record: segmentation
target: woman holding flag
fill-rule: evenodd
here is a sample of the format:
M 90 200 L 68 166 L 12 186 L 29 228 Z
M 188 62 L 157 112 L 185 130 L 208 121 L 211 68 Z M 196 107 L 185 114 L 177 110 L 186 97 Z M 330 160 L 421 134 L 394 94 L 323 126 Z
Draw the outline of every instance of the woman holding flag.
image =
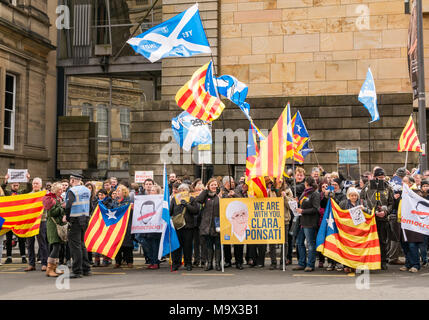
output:
M 63 209 L 61 205 L 62 200 L 61 195 L 63 191 L 62 184 L 58 182 L 53 184 L 51 188 L 51 192 L 44 196 L 43 200 L 43 204 L 44 208 L 47 212 L 47 238 L 48 242 L 51 247 L 51 251 L 47 260 L 48 265 L 47 266 L 46 275 L 49 277 L 56 277 L 61 273 L 56 273 L 56 269 L 59 261 L 60 246 L 66 243 L 59 237 L 57 230 L 57 225 L 64 225 L 63 218 L 65 214 Z
M 360 199 L 360 197 L 359 193 L 357 189 L 353 187 L 350 187 L 347 191 L 346 198 L 347 196 L 347 198 L 340 202 L 339 205 L 342 210 L 347 210 L 351 209 L 355 207 L 361 207 L 362 211 L 369 213 L 370 211 L 367 207 L 366 202 L 362 199 Z M 354 270 L 349 267 L 344 267 L 344 272 L 349 273 L 354 272 Z
M 128 224 L 126 233 L 123 240 L 122 245 L 117 254 L 115 258 L 115 268 L 119 268 L 124 260 L 129 268 L 133 268 L 133 248 L 134 246 L 131 231 L 133 210 L 130 211 L 130 216 L 128 220 Z M 113 208 L 117 208 L 117 207 L 133 205 L 130 200 L 129 195 L 129 190 L 123 185 L 118 185 L 116 190 L 117 196 L 117 200 L 115 200 L 113 204 Z

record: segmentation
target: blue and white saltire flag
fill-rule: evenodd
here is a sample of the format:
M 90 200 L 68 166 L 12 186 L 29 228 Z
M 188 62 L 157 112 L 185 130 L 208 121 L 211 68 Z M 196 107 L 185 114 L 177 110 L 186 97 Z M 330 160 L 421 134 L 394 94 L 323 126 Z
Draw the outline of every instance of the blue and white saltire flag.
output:
M 234 77 L 230 75 L 223 75 L 219 77 L 216 77 L 213 72 L 213 62 L 211 62 L 206 75 L 205 86 L 206 91 L 210 93 L 210 95 L 219 97 L 219 95 L 225 96 L 227 98 L 235 104 L 238 105 L 255 130 L 261 140 L 265 139 L 265 137 L 260 130 L 254 123 L 250 115 L 250 106 L 245 100 L 247 97 L 248 90 L 248 86 L 238 80 Z
M 164 256 L 174 251 L 180 247 L 180 245 L 175 228 L 174 227 L 170 215 L 170 207 L 169 209 L 170 201 L 170 197 L 168 183 L 168 179 L 166 169 L 166 164 L 164 164 L 163 180 L 164 190 L 163 206 L 162 213 L 163 227 L 160 242 L 159 250 L 158 255 L 158 259 L 160 259 Z
M 190 151 L 192 147 L 202 144 L 212 144 L 212 135 L 210 125 L 206 122 L 195 117 L 191 115 L 188 112 L 184 111 L 176 117 L 172 119 L 172 127 L 173 135 L 177 143 L 186 151 Z
M 127 41 L 136 52 L 144 56 L 153 63 L 156 61 L 166 57 L 188 57 L 200 54 L 210 54 L 211 50 L 203 27 L 198 8 L 197 3 L 185 11 L 162 23 L 137 36 L 132 38 Z
M 371 122 L 378 121 L 380 118 L 377 106 L 377 96 L 376 91 L 375 84 L 371 70 L 368 68 L 366 79 L 362 86 L 359 94 L 358 99 L 368 110 L 371 116 Z

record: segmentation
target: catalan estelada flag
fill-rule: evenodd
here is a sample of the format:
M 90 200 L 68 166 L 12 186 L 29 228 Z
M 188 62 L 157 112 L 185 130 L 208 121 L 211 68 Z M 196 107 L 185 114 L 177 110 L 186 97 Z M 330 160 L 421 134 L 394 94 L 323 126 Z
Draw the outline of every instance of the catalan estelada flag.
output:
M 371 270 L 376 270 L 381 268 L 381 263 L 380 248 L 375 218 L 375 214 L 368 215 L 364 211 L 365 221 L 355 226 L 351 217 L 349 210 L 343 210 L 331 199 L 328 203 L 317 237 L 316 242 L 317 251 L 321 252 L 325 256 L 351 268 L 356 268 L 365 267 Z
M 420 144 L 415 126 L 411 114 L 410 117 L 400 137 L 398 144 L 398 152 L 408 151 L 412 151 L 423 152 L 423 151 Z
M 246 173 L 245 171 L 246 178 L 246 182 L 248 186 L 248 195 L 257 198 L 268 197 L 265 181 L 263 177 L 250 178 L 250 172 L 254 165 L 259 152 L 257 144 L 256 135 L 256 131 L 252 125 L 250 124 L 249 128 L 248 137 L 247 151 L 246 160 Z
M 309 139 L 309 135 L 299 111 L 297 111 L 297 113 L 293 116 L 292 120 L 293 142 L 293 149 L 294 151 L 293 160 L 303 163 L 304 162 L 304 158 L 301 152 L 300 152 L 308 140 Z
M 99 203 L 90 220 L 84 238 L 85 245 L 88 251 L 98 253 L 113 259 L 116 255 L 120 248 L 127 230 L 128 222 L 130 217 L 131 205 L 126 205 L 113 209 L 108 209 L 101 203 Z
M 0 197 L 0 218 L 5 219 L 1 228 L 0 235 L 4 234 L 10 231 L 20 237 L 31 237 L 39 234 L 40 223 L 43 211 L 43 205 L 42 200 L 46 193 L 45 191 L 12 196 Z
M 278 177 L 283 177 L 283 173 L 286 161 L 287 158 L 292 158 L 293 154 L 293 141 L 290 110 L 289 102 L 266 139 L 260 141 L 260 151 L 259 155 L 256 159 L 254 167 L 250 171 L 249 178 L 262 177 L 268 176 L 273 178 Z
M 175 98 L 177 105 L 193 116 L 204 121 L 210 122 L 217 119 L 221 114 L 225 107 L 225 106 L 217 96 L 212 96 L 206 91 L 205 86 L 206 76 L 209 68 L 212 68 L 212 63 L 209 62 L 197 70 L 190 79 L 176 94 Z

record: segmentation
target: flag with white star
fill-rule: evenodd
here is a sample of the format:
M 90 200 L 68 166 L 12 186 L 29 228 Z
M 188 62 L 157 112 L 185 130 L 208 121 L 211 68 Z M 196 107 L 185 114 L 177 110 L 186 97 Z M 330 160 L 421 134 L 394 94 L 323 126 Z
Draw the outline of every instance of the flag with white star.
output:
M 126 232 L 132 209 L 131 205 L 126 205 L 112 209 L 105 207 L 100 201 L 99 204 L 95 210 L 89 222 L 87 230 L 84 238 L 85 246 L 89 252 L 95 252 L 106 256 L 113 259 L 115 257 L 121 246 Z
M 374 213 L 370 214 L 363 213 L 365 217 L 365 221 L 356 226 L 351 217 L 349 210 L 343 210 L 331 199 L 326 207 L 316 240 L 316 246 L 317 250 L 327 257 L 342 264 L 352 268 L 366 267 L 371 270 L 376 270 L 381 268 L 381 264 L 380 247 Z

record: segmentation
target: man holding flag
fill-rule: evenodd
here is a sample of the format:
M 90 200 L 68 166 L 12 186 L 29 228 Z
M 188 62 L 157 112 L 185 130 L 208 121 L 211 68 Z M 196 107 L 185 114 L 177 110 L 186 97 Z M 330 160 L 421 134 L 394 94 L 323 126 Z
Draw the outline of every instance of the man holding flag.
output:
M 170 215 L 170 196 L 168 186 L 168 179 L 166 169 L 166 165 L 164 164 L 163 184 L 164 190 L 164 194 L 162 214 L 163 226 L 158 255 L 159 260 L 164 256 L 174 251 L 180 247 L 180 244 L 174 227 Z M 176 271 L 178 268 L 177 269 L 171 271 Z

